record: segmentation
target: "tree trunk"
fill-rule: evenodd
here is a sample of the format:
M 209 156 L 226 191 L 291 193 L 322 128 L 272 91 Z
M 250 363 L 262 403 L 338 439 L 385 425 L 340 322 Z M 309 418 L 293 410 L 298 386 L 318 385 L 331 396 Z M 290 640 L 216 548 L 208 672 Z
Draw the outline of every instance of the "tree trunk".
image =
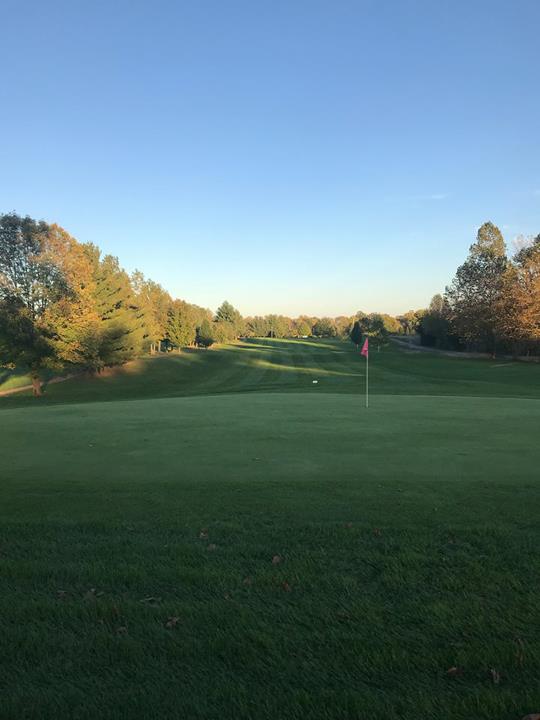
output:
M 31 377 L 34 397 L 39 397 L 43 394 L 42 391 L 42 387 L 40 378 L 38 374 L 33 374 Z

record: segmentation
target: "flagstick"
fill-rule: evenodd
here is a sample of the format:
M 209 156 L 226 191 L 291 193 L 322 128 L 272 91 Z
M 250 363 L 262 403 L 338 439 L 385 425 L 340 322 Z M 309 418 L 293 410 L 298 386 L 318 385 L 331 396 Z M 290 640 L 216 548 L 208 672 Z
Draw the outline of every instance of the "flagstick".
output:
M 366 408 L 369 408 L 369 350 L 366 356 Z

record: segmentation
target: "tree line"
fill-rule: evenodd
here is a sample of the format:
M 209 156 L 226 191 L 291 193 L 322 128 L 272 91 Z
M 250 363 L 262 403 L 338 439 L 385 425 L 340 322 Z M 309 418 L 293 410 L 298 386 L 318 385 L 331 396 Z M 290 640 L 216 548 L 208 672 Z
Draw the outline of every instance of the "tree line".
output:
M 93 243 L 80 243 L 59 226 L 11 213 L 0 215 L 0 366 L 28 369 L 36 395 L 40 394 L 44 370 L 63 371 L 69 368 L 98 372 L 109 366 L 120 365 L 144 353 L 180 350 L 192 346 L 206 347 L 244 337 L 347 337 L 359 345 L 363 336 L 369 336 L 379 343 L 385 342 L 389 335 L 419 333 L 423 344 L 441 348 L 496 351 L 509 350 L 515 354 L 540 352 L 540 235 L 525 242 L 510 259 L 500 230 L 488 221 L 480 229 L 468 257 L 443 295 L 435 295 L 428 309 L 409 312 L 396 317 L 386 314 L 357 312 L 354 316 L 316 317 L 305 315 L 295 318 L 274 314 L 244 318 L 227 300 L 215 312 L 172 296 L 158 284 L 137 271 L 129 275 L 112 255 L 104 255 Z
M 509 258 L 503 235 L 497 226 L 490 222 L 485 222 L 478 231 L 476 241 L 471 245 L 468 256 L 443 294 L 434 295 L 429 307 L 419 318 L 418 331 L 424 345 L 447 349 L 488 352 L 494 355 L 502 351 L 516 356 L 540 354 L 540 234 L 535 237 L 521 238 L 517 249 L 513 256 Z
M 208 347 L 215 343 L 229 342 L 240 337 L 349 337 L 355 321 L 362 317 L 364 327 L 380 333 L 409 332 L 409 319 L 402 318 L 403 322 L 388 315 L 358 313 L 355 317 L 322 318 L 306 316 L 291 318 L 275 314 L 243 318 L 238 310 L 225 300 L 215 313 L 181 299 L 175 299 L 158 284 L 137 271 L 130 275 L 121 267 L 117 258 L 104 254 L 93 243 L 80 243 L 60 226 L 9 213 L 0 216 L 0 366 L 29 370 L 35 394 L 39 396 L 45 370 L 64 371 L 69 368 L 97 372 L 107 367 L 122 364 L 146 352 L 155 353 L 193 346 Z

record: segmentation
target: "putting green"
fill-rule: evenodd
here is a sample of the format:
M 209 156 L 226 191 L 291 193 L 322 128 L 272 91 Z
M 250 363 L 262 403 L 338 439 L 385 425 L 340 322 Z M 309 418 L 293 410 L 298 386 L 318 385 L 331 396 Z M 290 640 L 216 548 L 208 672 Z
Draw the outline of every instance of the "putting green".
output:
M 360 482 L 376 479 L 468 481 L 479 479 L 513 482 L 531 477 L 536 462 L 540 468 L 540 443 L 536 442 L 540 419 L 540 401 L 508 398 L 405 396 L 376 395 L 367 411 L 359 397 L 340 394 L 249 394 L 66 405 L 44 408 L 11 410 L 2 430 L 3 458 L 8 458 L 3 477 L 19 488 L 24 481 L 42 486 L 45 473 L 48 477 L 43 491 L 69 482 L 82 491 L 98 484 L 157 481 L 174 483 L 204 481 L 289 482 L 350 480 Z

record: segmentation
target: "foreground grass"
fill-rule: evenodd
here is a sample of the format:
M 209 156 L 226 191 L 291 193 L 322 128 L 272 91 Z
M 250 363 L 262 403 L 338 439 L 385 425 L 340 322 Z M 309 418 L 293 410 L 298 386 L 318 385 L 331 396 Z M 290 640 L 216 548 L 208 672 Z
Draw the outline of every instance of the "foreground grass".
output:
M 481 363 L 484 375 L 476 382 L 461 368 L 450 382 L 471 388 L 470 396 L 451 397 L 433 359 L 422 367 L 413 356 L 380 353 L 379 390 L 368 413 L 345 385 L 361 381 L 361 368 L 336 344 L 287 347 L 283 354 L 298 354 L 292 370 L 267 368 L 268 352 L 278 355 L 283 345 L 277 342 L 251 356 L 268 392 L 255 393 L 244 373 L 245 393 L 234 360 L 206 382 L 201 369 L 198 396 L 110 402 L 130 387 L 149 394 L 147 370 L 105 379 L 108 402 L 89 402 L 79 384 L 71 381 L 52 387 L 45 403 L 28 407 L 24 398 L 0 404 L 0 640 L 3 718 L 236 718 L 513 719 L 539 708 L 540 611 L 538 550 L 540 495 L 538 487 L 540 402 L 521 398 L 527 376 L 533 397 L 537 390 L 535 368 L 520 369 L 506 385 L 496 373 L 506 370 Z M 424 390 L 437 380 L 441 393 L 393 394 L 405 377 Z M 149 364 L 149 373 L 170 372 L 174 358 Z M 240 352 L 236 347 L 205 358 Z M 478 397 L 488 387 L 492 397 Z M 312 388 L 312 371 L 320 383 Z

